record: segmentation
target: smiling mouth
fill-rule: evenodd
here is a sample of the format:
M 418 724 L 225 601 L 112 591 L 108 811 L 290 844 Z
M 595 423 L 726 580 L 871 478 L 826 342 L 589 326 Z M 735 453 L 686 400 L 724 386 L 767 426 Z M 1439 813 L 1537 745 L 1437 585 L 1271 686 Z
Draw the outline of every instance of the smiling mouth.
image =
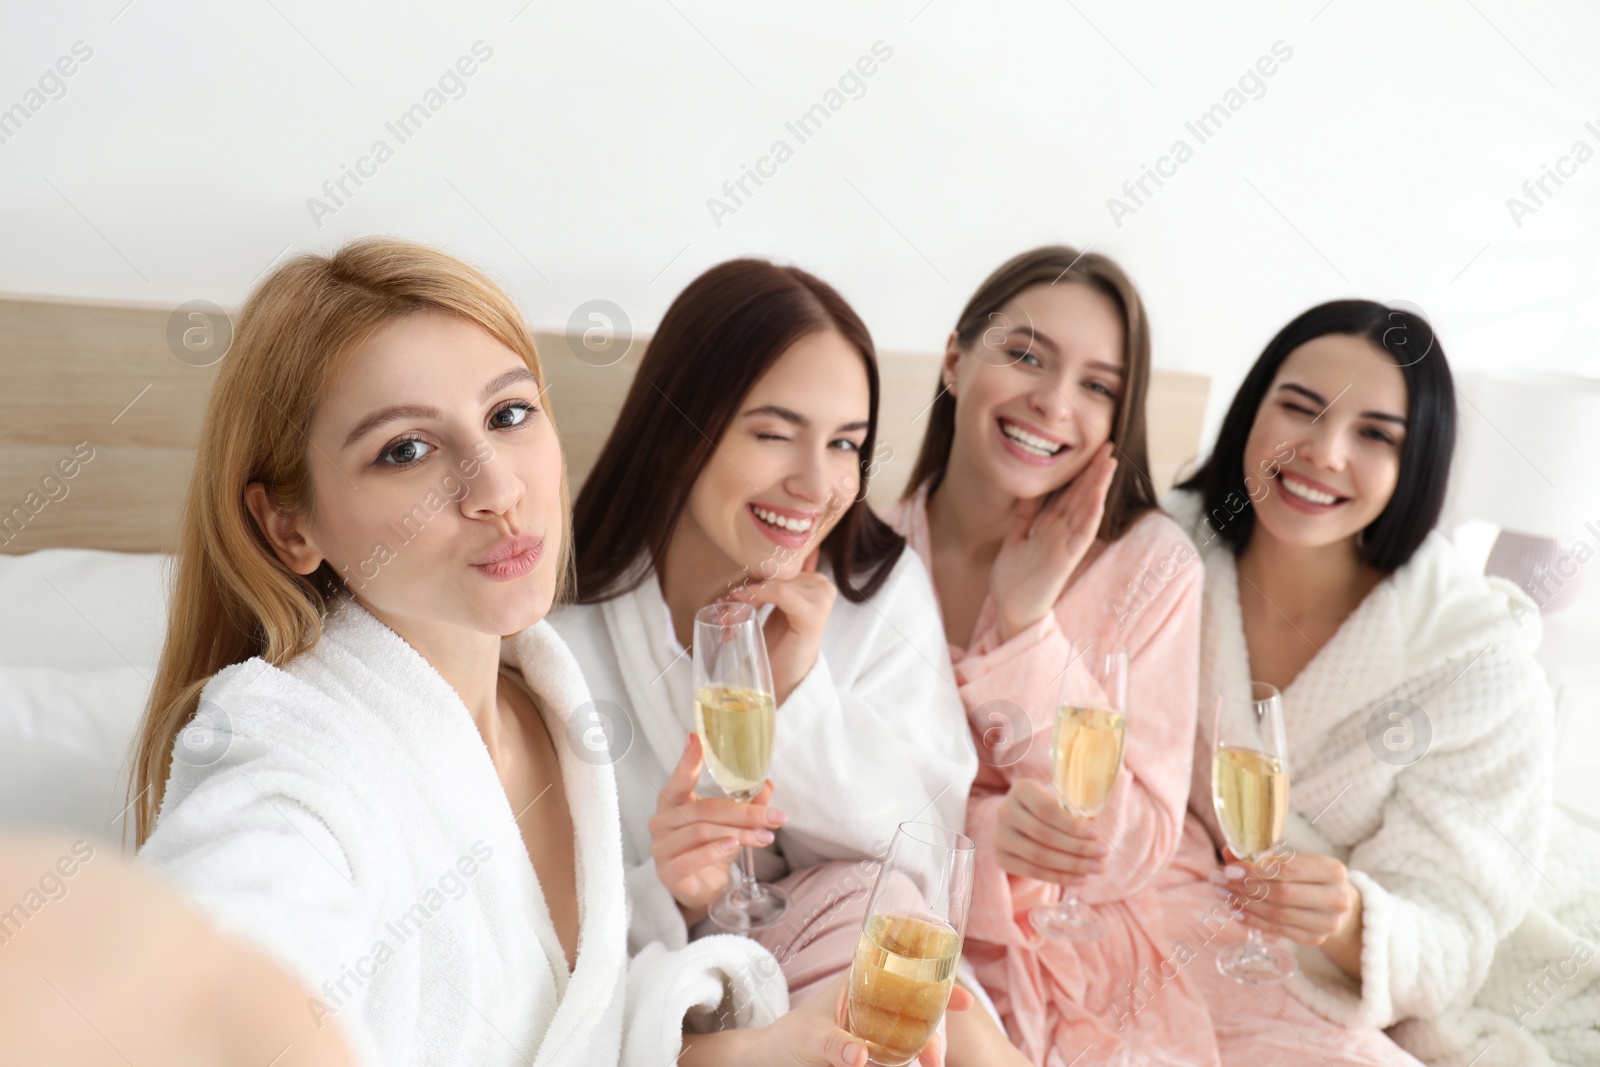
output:
M 756 504 L 750 504 L 749 509 L 758 520 L 776 530 L 789 534 L 801 535 L 810 533 L 815 524 L 815 517 L 809 517 L 802 519 L 789 518 Z
M 998 424 L 1005 436 L 1025 452 L 1043 458 L 1048 458 L 1058 454 L 1065 449 L 1066 445 L 1048 440 L 1031 433 L 1012 423 L 1003 417 L 999 417 Z
M 1276 480 L 1285 492 L 1309 503 L 1321 506 L 1331 506 L 1349 501 L 1349 497 L 1336 496 L 1313 488 L 1291 478 L 1286 478 L 1281 471 Z

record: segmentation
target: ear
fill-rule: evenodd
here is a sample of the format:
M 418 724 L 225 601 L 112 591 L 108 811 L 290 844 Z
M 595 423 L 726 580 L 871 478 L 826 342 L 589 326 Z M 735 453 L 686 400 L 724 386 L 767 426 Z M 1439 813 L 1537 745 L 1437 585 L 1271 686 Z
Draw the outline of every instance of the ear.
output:
M 315 571 L 325 559 L 304 530 L 301 518 L 280 511 L 272 501 L 265 485 L 260 482 L 249 482 L 245 488 L 244 495 L 246 506 L 278 557 L 284 564 L 297 574 L 308 575 Z
M 954 396 L 957 373 L 957 369 L 962 353 L 956 332 L 952 331 L 948 337 L 945 351 L 941 364 L 941 381 L 947 392 Z

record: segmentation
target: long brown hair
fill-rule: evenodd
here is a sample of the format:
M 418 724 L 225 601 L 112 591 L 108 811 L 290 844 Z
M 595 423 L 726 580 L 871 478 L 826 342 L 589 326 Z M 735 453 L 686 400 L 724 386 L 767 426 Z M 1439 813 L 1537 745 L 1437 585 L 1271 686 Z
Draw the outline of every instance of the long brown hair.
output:
M 1099 536 L 1111 542 L 1118 538 L 1143 514 L 1159 506 L 1150 476 L 1145 416 L 1150 366 L 1150 329 L 1142 300 L 1126 272 L 1108 256 L 1057 245 L 1035 248 L 1011 258 L 984 280 L 962 311 L 955 328 L 958 345 L 969 352 L 990 325 L 991 315 L 1028 288 L 1059 283 L 1085 284 L 1109 298 L 1120 314 L 1123 327 L 1123 388 L 1110 435 L 1118 462 L 1108 493 Z M 933 493 L 944 478 L 955 435 L 956 400 L 940 382 L 931 408 L 928 428 L 902 498 L 910 498 L 925 482 Z
M 881 586 L 906 542 L 871 511 L 865 500 L 875 444 L 880 386 L 874 345 L 864 322 L 832 287 L 801 269 L 748 258 L 725 262 L 702 273 L 673 301 L 647 348 L 609 438 L 579 494 L 574 511 L 578 603 L 597 603 L 633 590 L 661 563 L 693 486 L 750 389 L 790 346 L 809 334 L 827 329 L 838 333 L 860 352 L 870 386 L 869 424 L 859 455 L 859 487 L 855 498 L 821 546 L 841 594 L 861 603 Z
M 137 848 L 149 838 L 162 801 L 177 737 L 195 715 L 204 684 L 221 669 L 258 656 L 277 667 L 317 645 L 326 608 L 344 584 L 327 560 L 311 575 L 296 574 L 281 562 L 249 513 L 243 496 L 248 482 L 263 481 L 280 511 L 311 515 L 312 485 L 306 436 L 319 402 L 353 350 L 380 328 L 401 317 L 428 310 L 454 314 L 476 324 L 520 356 L 544 387 L 535 344 L 514 303 L 485 275 L 439 250 L 388 238 L 366 238 L 346 245 L 330 256 L 304 254 L 277 268 L 252 294 L 241 312 L 234 341 L 211 392 L 181 517 L 165 644 L 132 755 Z M 560 493 L 565 524 L 557 596 L 569 585 L 571 539 L 565 466 Z

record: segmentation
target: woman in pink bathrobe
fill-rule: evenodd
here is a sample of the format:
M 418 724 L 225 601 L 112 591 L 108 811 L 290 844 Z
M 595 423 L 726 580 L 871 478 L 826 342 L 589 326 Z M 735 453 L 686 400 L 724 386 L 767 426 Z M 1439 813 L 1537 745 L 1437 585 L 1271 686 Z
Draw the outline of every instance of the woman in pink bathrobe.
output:
M 1156 882 L 1182 838 L 1195 732 L 1201 583 L 1199 556 L 1184 531 L 1158 509 L 1148 470 L 1143 412 L 1149 369 L 1149 335 L 1142 301 L 1122 270 L 1105 256 L 1048 246 L 1025 253 L 1000 267 L 973 295 L 949 339 L 929 427 L 906 497 L 886 516 L 930 566 L 981 765 L 969 803 L 967 833 L 978 843 L 979 859 L 965 950 L 1013 1040 L 1034 1064 L 1150 1063 L 1215 1064 L 1218 1056 L 1203 999 L 1167 939 Z M 1073 819 L 1061 806 L 1050 780 L 1049 754 L 1059 683 L 1074 641 L 1116 641 L 1129 649 L 1128 726 L 1124 763 L 1106 806 L 1092 821 Z M 1058 901 L 1069 887 L 1107 931 L 1102 939 L 1084 943 L 1038 938 L 1027 917 L 1033 908 Z M 962 1051 L 952 1034 L 951 1058 Z

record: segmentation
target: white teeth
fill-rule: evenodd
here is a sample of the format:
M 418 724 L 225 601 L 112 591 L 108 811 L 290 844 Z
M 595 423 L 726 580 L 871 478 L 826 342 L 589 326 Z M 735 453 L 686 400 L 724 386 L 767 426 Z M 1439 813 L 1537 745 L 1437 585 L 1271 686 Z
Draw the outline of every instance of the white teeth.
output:
M 1001 427 L 1006 436 L 1022 447 L 1025 451 L 1042 456 L 1052 456 L 1061 450 L 1064 446 L 1030 433 L 1005 420 L 1001 420 Z
M 1330 505 L 1335 503 L 1340 499 L 1336 496 L 1318 491 L 1288 478 L 1280 476 L 1279 480 L 1284 489 L 1294 495 L 1311 502 L 1322 505 Z
M 793 519 L 785 517 L 756 505 L 752 505 L 752 510 L 763 521 L 771 525 L 796 533 L 806 533 L 812 528 L 813 520 L 809 518 L 805 519 Z

